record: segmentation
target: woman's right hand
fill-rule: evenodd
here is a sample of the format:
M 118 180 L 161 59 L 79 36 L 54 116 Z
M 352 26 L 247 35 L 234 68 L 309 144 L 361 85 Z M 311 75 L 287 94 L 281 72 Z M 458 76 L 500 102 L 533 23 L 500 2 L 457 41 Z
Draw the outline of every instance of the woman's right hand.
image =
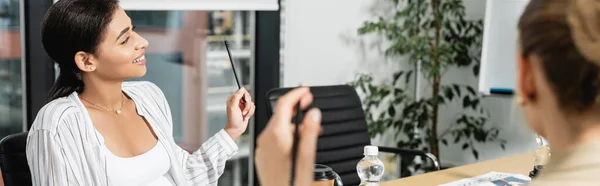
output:
M 255 161 L 257 168 L 257 172 L 261 185 L 266 186 L 284 186 L 290 184 L 290 177 L 292 149 L 293 143 L 294 125 L 290 122 L 296 111 L 294 106 L 300 101 L 301 108 L 305 108 L 312 102 L 313 98 L 308 87 L 302 87 L 293 90 L 279 98 L 274 113 L 266 127 L 257 139 Z M 304 120 L 299 129 L 299 137 L 294 186 L 308 186 L 312 183 L 316 152 L 317 139 L 321 131 L 321 113 L 317 108 L 313 108 L 304 116 Z

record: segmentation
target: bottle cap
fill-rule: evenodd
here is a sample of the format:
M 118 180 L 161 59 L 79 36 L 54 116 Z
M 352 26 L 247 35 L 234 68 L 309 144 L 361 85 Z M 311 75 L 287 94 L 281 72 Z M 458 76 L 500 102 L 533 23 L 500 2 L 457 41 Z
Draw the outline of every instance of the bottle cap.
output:
M 378 147 L 376 146 L 365 146 L 364 149 L 364 155 L 367 155 L 374 156 L 378 155 Z

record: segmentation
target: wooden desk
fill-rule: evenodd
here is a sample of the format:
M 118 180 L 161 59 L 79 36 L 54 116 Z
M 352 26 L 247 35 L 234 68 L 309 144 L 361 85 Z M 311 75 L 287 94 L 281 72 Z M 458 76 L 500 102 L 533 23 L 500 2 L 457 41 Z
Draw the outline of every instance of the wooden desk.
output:
M 425 186 L 435 186 L 451 182 L 484 174 L 492 171 L 499 172 L 520 174 L 528 176 L 530 171 L 533 169 L 533 153 L 531 152 L 486 161 L 452 168 L 440 171 L 432 172 L 420 175 L 413 176 L 382 183 L 381 186 L 410 186 L 414 185 Z

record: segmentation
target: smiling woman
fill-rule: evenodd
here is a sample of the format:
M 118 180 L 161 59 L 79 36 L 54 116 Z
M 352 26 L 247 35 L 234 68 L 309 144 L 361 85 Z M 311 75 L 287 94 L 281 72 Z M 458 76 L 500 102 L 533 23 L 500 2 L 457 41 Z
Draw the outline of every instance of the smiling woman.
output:
M 234 141 L 246 130 L 249 119 L 253 116 L 255 107 L 248 92 L 242 88 L 230 96 L 226 104 L 228 118 L 225 127 L 208 140 L 197 150 L 190 154 L 177 145 L 173 137 L 173 124 L 170 107 L 163 93 L 155 84 L 144 81 L 123 81 L 144 76 L 147 72 L 145 51 L 150 43 L 136 32 L 129 17 L 116 0 L 60 0 L 49 8 L 42 25 L 42 42 L 48 54 L 60 66 L 60 74 L 51 92 L 51 101 L 40 110 L 28 134 L 27 147 L 27 157 L 32 175 L 33 185 L 213 185 L 217 185 L 218 179 L 223 172 L 225 162 L 237 152 L 238 148 Z M 246 104 L 241 104 L 244 96 Z

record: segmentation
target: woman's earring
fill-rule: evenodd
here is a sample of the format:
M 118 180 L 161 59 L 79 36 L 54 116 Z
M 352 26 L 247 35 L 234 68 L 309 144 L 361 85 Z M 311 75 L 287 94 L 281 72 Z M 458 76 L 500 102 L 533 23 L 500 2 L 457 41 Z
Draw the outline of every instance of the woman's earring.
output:
M 93 70 L 91 71 L 95 70 L 95 67 L 91 66 L 93 67 L 90 67 L 90 70 Z

